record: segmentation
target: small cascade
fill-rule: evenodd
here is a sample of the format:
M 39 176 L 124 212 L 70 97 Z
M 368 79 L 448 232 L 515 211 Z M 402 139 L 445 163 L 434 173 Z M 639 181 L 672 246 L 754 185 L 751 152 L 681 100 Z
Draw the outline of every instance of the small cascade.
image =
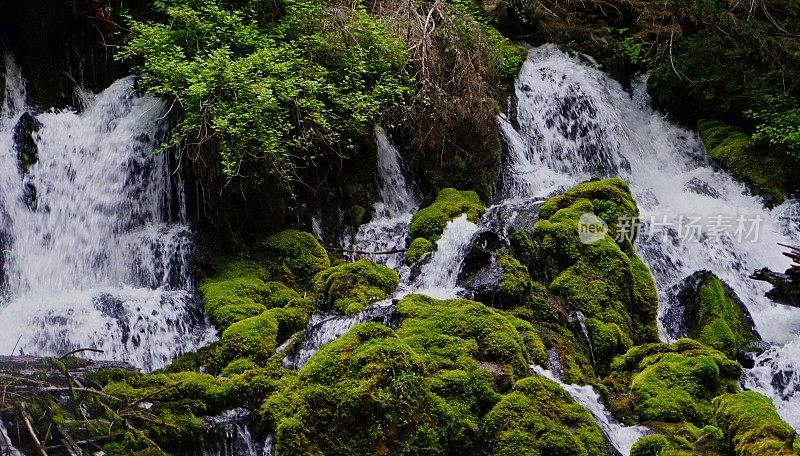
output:
M 422 266 L 422 270 L 414 283 L 410 287 L 410 292 L 425 294 L 437 299 L 448 299 L 457 297 L 459 291 L 457 280 L 463 259 L 473 237 L 477 232 L 480 226 L 469 221 L 465 214 L 449 222 L 446 227 L 441 237 L 437 242 L 437 249 L 428 263 Z
M 276 352 L 289 351 L 282 364 L 286 368 L 300 369 L 308 360 L 324 344 L 335 340 L 344 335 L 349 329 L 358 324 L 373 321 L 389 325 L 394 308 L 393 299 L 387 299 L 373 304 L 352 316 L 344 316 L 334 313 L 321 313 L 313 315 L 307 325 L 306 333 L 299 346 L 293 350 L 288 347 L 279 347 Z
M 582 336 L 586 342 L 589 349 L 591 360 L 593 366 L 596 364 L 592 342 L 586 323 L 586 318 L 584 314 L 580 311 L 571 310 L 569 314 L 569 324 L 575 324 L 577 323 L 580 328 Z
M 410 220 L 418 204 L 402 172 L 399 152 L 391 142 L 382 128 L 376 126 L 375 137 L 377 152 L 378 184 L 379 200 L 373 206 L 373 219 L 368 223 L 361 225 L 353 239 L 345 233 L 342 243 L 345 249 L 350 249 L 362 252 L 393 252 L 404 249 Z M 399 252 L 392 254 L 369 255 L 371 259 L 394 269 L 399 268 L 402 263 L 403 254 Z M 351 260 L 360 254 L 352 253 Z
M 642 426 L 626 426 L 617 422 L 603 404 L 599 394 L 590 386 L 582 386 L 571 384 L 565 384 L 551 371 L 532 364 L 531 368 L 535 374 L 545 377 L 556 382 L 578 403 L 590 412 L 613 448 L 623 456 L 629 456 L 632 447 L 639 438 L 652 432 L 649 428 Z
M 250 416 L 250 412 L 244 409 L 228 410 L 217 416 L 203 418 L 206 434 L 204 440 L 205 444 L 202 452 L 202 456 L 264 456 L 264 452 L 254 440 L 251 435 L 248 427 Z
M 51 355 L 86 347 L 104 350 L 103 354 L 84 354 L 104 359 L 125 360 L 145 370 L 158 369 L 184 351 L 194 350 L 211 336 L 194 291 L 188 261 L 192 246 L 192 233 L 186 225 L 184 183 L 171 167 L 169 153 L 154 155 L 153 150 L 166 133 L 165 103 L 153 97 L 133 96 L 134 77 L 123 78 L 99 94 L 83 93 L 83 111 L 50 111 L 37 114 L 25 104 L 25 84 L 12 60 L 7 58 L 6 91 L 0 119 L 0 240 L 3 245 L 3 292 L 0 301 L 0 353 Z
M 756 368 L 747 372 L 746 385 L 772 397 L 783 417 L 800 431 L 800 421 L 790 411 L 800 409 L 800 382 L 796 382 L 796 360 L 800 360 L 797 330 L 800 325 L 800 310 L 775 304 L 763 296 L 770 286 L 749 278 L 750 272 L 763 267 L 782 272 L 790 265 L 775 245 L 798 243 L 798 202 L 790 201 L 771 211 L 744 185 L 709 162 L 698 134 L 672 124 L 652 108 L 646 92 L 646 77 L 634 82 L 630 93 L 600 70 L 591 59 L 562 52 L 554 44 L 532 49 L 517 81 L 509 114 L 497 119 L 508 151 L 499 193 L 506 199 L 543 198 L 590 178 L 616 176 L 628 181 L 639 208 L 641 229 L 635 248 L 652 271 L 660 297 L 659 323 L 663 341 L 670 341 L 667 306 L 674 302 L 670 294 L 685 277 L 707 268 L 732 287 L 750 311 L 761 336 L 774 347 L 756 359 Z

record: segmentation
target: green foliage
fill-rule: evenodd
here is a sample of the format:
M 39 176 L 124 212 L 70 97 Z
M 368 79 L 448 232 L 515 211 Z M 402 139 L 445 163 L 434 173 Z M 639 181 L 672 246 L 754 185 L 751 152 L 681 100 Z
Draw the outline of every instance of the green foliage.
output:
M 781 204 L 784 200 L 784 193 L 795 185 L 796 173 L 791 162 L 786 156 L 766 150 L 753 142 L 752 138 L 741 130 L 721 122 L 701 120 L 698 125 L 700 134 L 708 153 L 709 157 L 736 177 L 752 185 L 761 193 L 769 198 L 769 203 L 773 205 Z
M 222 332 L 220 339 L 220 348 L 222 359 L 229 360 L 241 358 L 248 358 L 258 363 L 262 363 L 275 353 L 278 324 L 275 315 L 272 311 L 266 311 L 259 315 L 242 320 L 232 324 Z
M 320 295 L 325 306 L 346 314 L 353 314 L 365 308 L 368 304 L 385 299 L 392 292 L 396 289 L 399 283 L 399 277 L 395 271 L 383 265 L 377 264 L 368 259 L 362 259 L 355 262 L 335 266 L 321 272 L 313 280 L 313 290 Z
M 613 237 L 617 231 L 617 219 L 621 217 L 636 217 L 638 210 L 626 184 L 617 178 L 580 183 L 563 194 L 550 198 L 540 207 L 539 220 L 534 227 L 534 237 L 540 248 L 540 255 L 551 281 L 547 290 L 567 301 L 571 308 L 581 311 L 587 318 L 594 319 L 593 330 L 597 338 L 596 344 L 600 351 L 595 368 L 604 373 L 614 355 L 624 353 L 632 344 L 657 340 L 656 316 L 658 299 L 653 281 L 648 269 L 637 256 L 630 241 L 626 239 L 616 242 Z M 608 218 L 608 232 L 591 245 L 581 242 L 578 231 L 580 217 L 587 212 Z
M 766 142 L 774 146 L 784 148 L 796 159 L 800 158 L 800 110 L 797 106 L 797 100 L 790 97 L 777 97 L 769 96 L 764 98 L 764 102 L 768 107 L 757 111 L 753 110 L 744 111 L 746 116 L 753 119 L 759 123 L 754 134 L 753 139 Z
M 754 341 L 750 326 L 741 308 L 728 293 L 720 280 L 712 274 L 707 274 L 698 285 L 696 300 L 696 310 L 695 315 L 690 316 L 691 322 L 689 337 L 718 350 L 734 359 L 738 350 L 744 350 Z
M 436 245 L 426 238 L 418 237 L 413 240 L 406 252 L 404 257 L 404 261 L 408 266 L 412 265 L 421 259 L 426 253 L 434 251 L 436 249 Z
M 725 433 L 727 443 L 737 456 L 766 456 L 795 455 L 794 446 L 796 434 L 792 428 L 780 418 L 772 402 L 765 396 L 759 393 L 750 391 L 746 391 L 733 394 L 727 394 L 713 399 L 714 415 L 719 426 Z
M 572 401 L 569 395 L 556 383 L 542 377 L 531 377 L 520 380 L 515 384 L 512 392 L 504 396 L 486 417 L 486 426 L 492 455 L 501 456 L 515 456 L 520 455 L 543 456 L 601 456 L 605 454 L 604 439 L 602 432 L 586 409 Z
M 280 17 L 265 17 L 249 6 L 235 6 L 223 0 L 164 0 L 153 5 L 165 18 L 164 23 L 132 21 L 130 38 L 121 56 L 138 58 L 142 86 L 151 93 L 175 99 L 184 113 L 172 130 L 170 144 L 192 145 L 213 140 L 222 175 L 227 178 L 246 176 L 257 183 L 272 175 L 287 188 L 296 175 L 296 167 L 313 162 L 319 144 L 345 150 L 352 144 L 349 140 L 371 127 L 371 122 L 388 106 L 403 102 L 413 91 L 406 70 L 407 56 L 405 46 L 357 3 L 344 8 L 334 2 L 287 1 L 280 4 Z
M 647 344 L 634 347 L 622 356 L 616 358 L 611 365 L 612 373 L 604 382 L 613 390 L 620 392 L 630 391 L 633 396 L 633 411 L 640 421 L 648 421 L 678 423 L 687 422 L 699 425 L 712 423 L 711 399 L 721 394 L 736 391 L 742 370 L 738 363 L 727 358 L 724 354 L 690 339 L 682 339 L 671 345 L 663 344 Z
M 469 220 L 475 222 L 484 213 L 484 207 L 475 191 L 461 191 L 451 188 L 441 190 L 432 204 L 416 212 L 413 216 L 409 226 L 409 235 L 413 238 L 425 238 L 433 242 L 439 239 L 448 222 L 464 213 Z

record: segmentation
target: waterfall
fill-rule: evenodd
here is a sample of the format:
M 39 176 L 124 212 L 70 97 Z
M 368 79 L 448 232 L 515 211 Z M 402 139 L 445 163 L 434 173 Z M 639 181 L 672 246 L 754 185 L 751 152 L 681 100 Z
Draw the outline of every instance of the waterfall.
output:
M 244 409 L 239 408 L 226 411 L 219 415 L 203 419 L 206 430 L 205 443 L 202 452 L 202 456 L 265 456 L 269 454 L 255 442 L 250 432 L 248 425 L 251 413 Z
M 152 154 L 156 144 L 166 136 L 165 103 L 153 97 L 133 95 L 134 77 L 121 79 L 99 94 L 82 93 L 83 110 L 49 111 L 37 114 L 25 103 L 25 84 L 10 57 L 6 63 L 6 91 L 0 119 L 0 234 L 3 247 L 3 291 L 0 306 L 0 353 L 52 355 L 79 348 L 103 349 L 103 354 L 84 353 L 99 358 L 127 361 L 147 371 L 161 367 L 184 351 L 194 350 L 210 337 L 198 299 L 193 291 L 188 260 L 192 244 L 192 234 L 185 222 L 185 200 L 181 178 L 170 166 L 170 154 Z M 18 137 L 31 134 L 36 150 L 35 162 L 25 169 L 19 161 Z M 36 128 L 20 133 L 19 125 L 24 118 Z
M 515 100 L 508 115 L 497 120 L 509 150 L 500 192 L 504 198 L 541 198 L 593 177 L 618 176 L 628 181 L 640 208 L 643 231 L 636 243 L 637 251 L 652 271 L 660 296 L 659 324 L 664 342 L 676 337 L 664 328 L 664 312 L 671 303 L 670 289 L 693 272 L 708 268 L 733 288 L 751 312 L 760 333 L 773 347 L 756 360 L 756 368 L 748 371 L 745 385 L 772 397 L 782 417 L 800 431 L 800 416 L 791 410 L 800 409 L 800 378 L 795 370 L 800 362 L 800 310 L 773 303 L 763 296 L 770 286 L 748 278 L 753 270 L 766 267 L 780 272 L 789 266 L 776 244 L 797 242 L 796 224 L 797 202 L 791 201 L 771 211 L 746 186 L 709 163 L 697 134 L 672 124 L 652 108 L 646 92 L 646 77 L 634 82 L 631 94 L 604 73 L 588 57 L 567 55 L 552 44 L 532 49 L 515 85 Z
M 649 428 L 642 426 L 625 426 L 617 422 L 603 404 L 597 391 L 589 385 L 583 386 L 563 383 L 553 372 L 532 364 L 531 368 L 535 374 L 545 377 L 556 382 L 578 403 L 590 412 L 610 443 L 616 451 L 625 456 L 629 455 L 632 447 L 640 437 L 651 433 Z
M 375 128 L 375 138 L 377 150 L 378 188 L 379 199 L 373 206 L 373 220 L 360 226 L 353 241 L 346 235 L 342 243 L 345 249 L 351 248 L 364 252 L 386 252 L 404 249 L 410 220 L 418 205 L 410 187 L 403 176 L 399 152 L 386 135 L 385 131 L 380 127 Z M 372 260 L 396 269 L 402 264 L 403 253 L 374 255 Z
M 425 294 L 437 299 L 449 299 L 457 297 L 459 290 L 457 286 L 457 277 L 464 257 L 472 239 L 478 230 L 479 226 L 469 221 L 465 214 L 449 222 L 446 227 L 441 237 L 436 243 L 437 249 L 428 263 L 424 265 L 417 279 L 413 285 L 413 292 Z

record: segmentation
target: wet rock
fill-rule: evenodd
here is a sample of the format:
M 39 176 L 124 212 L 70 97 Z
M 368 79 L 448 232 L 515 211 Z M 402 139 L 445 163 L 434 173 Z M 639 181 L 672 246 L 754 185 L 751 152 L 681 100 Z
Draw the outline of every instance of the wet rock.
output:
M 468 252 L 465 256 L 458 278 L 458 285 L 466 290 L 466 296 L 471 299 L 491 306 L 495 301 L 500 279 L 501 271 L 497 263 L 496 252 L 506 244 L 497 233 L 487 230 L 482 230 L 476 234 Z
M 800 272 L 793 267 L 789 269 L 784 273 L 773 272 L 767 268 L 763 268 L 755 271 L 750 277 L 753 279 L 767 282 L 773 285 L 773 289 L 766 293 L 766 297 L 780 304 L 792 306 L 796 307 L 800 307 L 800 276 Z
M 499 391 L 503 393 L 510 391 L 513 385 L 512 383 L 513 379 L 511 374 L 505 370 L 499 364 L 486 361 L 478 361 L 478 368 L 489 372 L 492 377 L 492 381 L 497 389 Z
M 683 186 L 688 190 L 698 194 L 707 196 L 711 197 L 718 200 L 721 196 L 717 190 L 712 187 L 706 182 L 696 177 L 693 177 Z
M 747 364 L 747 355 L 743 352 L 760 351 L 765 348 L 751 315 L 746 307 L 732 288 L 709 271 L 698 271 L 685 279 L 670 291 L 670 303 L 662 321 L 670 336 L 676 339 L 690 337 L 724 352 L 731 357 L 741 358 Z
M 14 145 L 17 155 L 19 167 L 22 174 L 27 174 L 30 167 L 38 161 L 38 149 L 35 141 L 34 136 L 43 126 L 41 122 L 28 112 L 25 112 L 20 118 L 14 128 L 13 137 Z

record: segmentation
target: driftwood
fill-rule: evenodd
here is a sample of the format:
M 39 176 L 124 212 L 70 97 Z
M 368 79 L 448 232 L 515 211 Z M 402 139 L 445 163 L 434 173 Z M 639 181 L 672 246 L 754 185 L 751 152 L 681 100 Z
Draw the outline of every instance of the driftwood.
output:
M 783 255 L 791 259 L 793 263 L 785 272 L 781 273 L 772 271 L 767 268 L 763 268 L 753 272 L 750 277 L 753 279 L 767 282 L 773 285 L 774 288 L 768 292 L 766 296 L 779 303 L 792 306 L 800 307 L 800 246 L 793 246 L 779 243 L 778 245 L 789 249 L 788 253 L 783 251 Z

